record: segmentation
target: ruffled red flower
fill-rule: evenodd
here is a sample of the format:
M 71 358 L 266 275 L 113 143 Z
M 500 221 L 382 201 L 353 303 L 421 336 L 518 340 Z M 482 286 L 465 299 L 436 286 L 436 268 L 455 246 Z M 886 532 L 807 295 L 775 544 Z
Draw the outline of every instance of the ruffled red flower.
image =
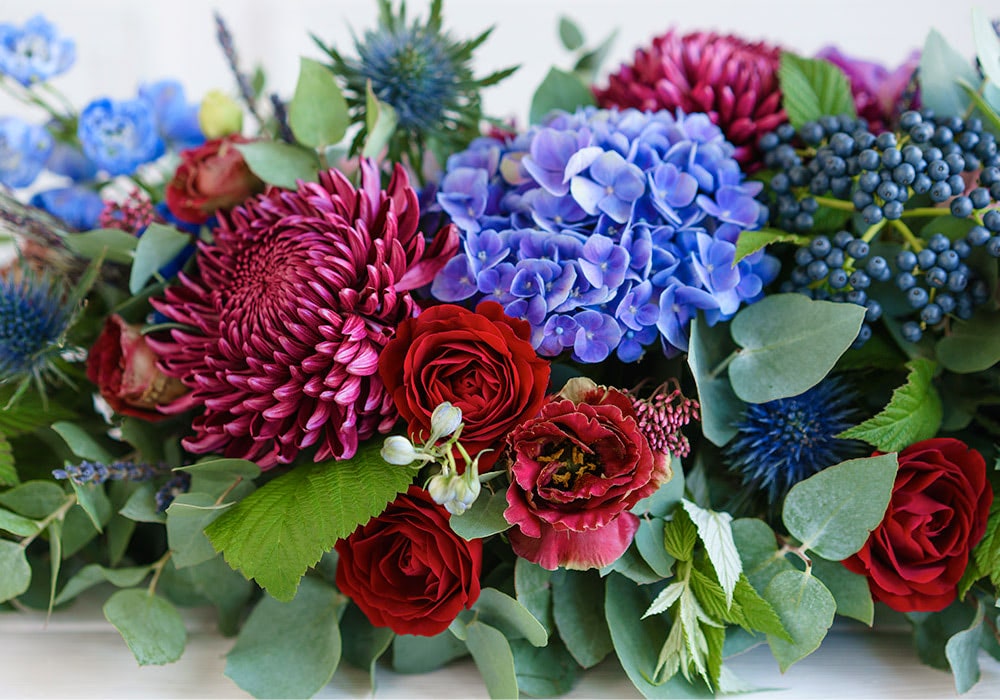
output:
M 645 111 L 663 110 L 706 113 L 736 148 L 735 157 L 742 165 L 751 165 L 756 159 L 756 140 L 759 135 L 770 131 L 788 120 L 782 107 L 777 74 L 780 50 L 763 42 L 751 43 L 735 36 L 701 32 L 684 35 L 672 31 L 654 39 L 650 47 L 637 50 L 632 65 L 623 65 L 619 72 L 610 76 L 608 87 L 594 91 L 601 108 L 634 108 Z
M 427 284 L 457 249 L 457 234 L 451 225 L 440 229 L 429 246 L 418 229 L 418 201 L 404 170 L 397 166 L 387 190 L 380 191 L 380 175 L 374 163 L 362 162 L 361 188 L 356 190 L 338 170 L 320 173 L 318 183 L 301 182 L 296 191 L 272 189 L 223 215 L 212 244 L 199 244 L 197 273 L 181 280 L 152 305 L 170 321 L 186 325 L 151 343 L 166 374 L 179 378 L 192 391 L 162 410 L 175 413 L 197 408 L 203 411 L 191 421 L 195 434 L 182 442 L 193 453 L 215 453 L 254 461 L 264 468 L 293 461 L 302 449 L 316 447 L 315 460 L 352 457 L 360 441 L 390 429 L 398 415 L 378 374 L 378 356 L 401 321 L 419 312 L 409 291 Z

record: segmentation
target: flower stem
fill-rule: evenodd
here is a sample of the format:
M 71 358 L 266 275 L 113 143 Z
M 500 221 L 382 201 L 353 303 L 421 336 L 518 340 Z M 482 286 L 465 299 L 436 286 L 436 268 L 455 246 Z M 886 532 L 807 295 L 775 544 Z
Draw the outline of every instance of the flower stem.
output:
M 906 242 L 911 246 L 914 251 L 919 252 L 924 249 L 924 244 L 902 220 L 897 219 L 891 222 L 894 227 L 900 232 Z
M 951 212 L 949 208 L 937 207 L 919 207 L 903 211 L 903 216 L 908 217 L 934 217 L 951 215 Z
M 54 511 L 48 515 L 40 522 L 38 531 L 34 534 L 26 537 L 21 541 L 20 545 L 22 549 L 26 549 L 52 522 L 63 519 L 68 511 L 77 503 L 77 497 L 75 493 L 67 496 L 66 500 Z
M 862 236 L 861 240 L 870 243 L 886 224 L 888 220 L 886 219 L 882 219 L 877 223 L 870 226 Z
M 163 556 L 156 562 L 152 566 L 153 576 L 148 587 L 148 596 L 154 596 L 159 579 L 166 564 L 172 556 L 172 550 L 167 550 Z
M 819 196 L 814 196 L 813 198 L 819 205 L 838 210 L 854 212 L 856 209 L 853 203 L 831 197 Z

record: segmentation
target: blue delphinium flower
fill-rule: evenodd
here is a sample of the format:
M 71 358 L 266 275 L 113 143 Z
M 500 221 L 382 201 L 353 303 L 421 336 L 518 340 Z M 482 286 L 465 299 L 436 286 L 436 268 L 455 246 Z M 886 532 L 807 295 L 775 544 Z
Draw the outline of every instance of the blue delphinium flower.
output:
M 43 82 L 68 70 L 75 60 L 75 45 L 73 40 L 59 36 L 54 26 L 39 14 L 29 19 L 22 28 L 9 23 L 0 23 L 0 73 L 8 76 L 27 88 L 38 82 Z
M 156 159 L 165 153 L 165 146 L 158 132 L 155 111 L 151 102 L 142 98 L 119 101 L 102 97 L 90 103 L 80 115 L 78 134 L 84 152 L 98 168 L 112 175 L 128 175 L 133 173 L 138 166 Z
M 80 231 L 90 230 L 98 227 L 101 214 L 104 208 L 104 203 L 99 194 L 93 190 L 83 185 L 75 185 L 36 192 L 29 201 L 31 205 L 43 210 L 63 221 L 68 227 Z
M 97 167 L 86 157 L 78 146 L 57 141 L 54 146 L 45 164 L 45 169 L 55 174 L 64 176 L 76 183 L 95 180 L 97 173 Z
M 56 469 L 52 471 L 53 477 L 58 480 L 71 480 L 79 485 L 94 484 L 102 484 L 108 481 L 120 481 L 124 480 L 140 482 L 153 478 L 156 470 L 149 464 L 130 461 L 116 461 L 109 464 L 89 461 L 83 461 L 78 464 L 68 464 L 62 469 Z
M 139 97 L 152 105 L 159 133 L 163 140 L 178 149 L 190 148 L 202 144 L 205 140 L 198 120 L 199 104 L 187 102 L 184 89 L 180 82 L 168 79 L 142 85 L 139 89 Z
M 0 385 L 30 377 L 40 380 L 62 348 L 64 336 L 75 312 L 67 304 L 62 286 L 46 275 L 39 277 L 29 272 L 18 275 L 8 275 L 0 279 Z
M 0 117 L 0 183 L 12 188 L 18 188 L 30 186 L 42 170 L 53 149 L 54 141 L 49 132 L 42 126 L 30 124 L 16 117 Z
M 731 470 L 742 475 L 743 483 L 755 491 L 766 495 L 770 504 L 775 504 L 797 483 L 830 466 L 862 454 L 864 449 L 860 442 L 836 438 L 838 434 L 855 424 L 858 415 L 856 393 L 840 378 L 827 378 L 801 395 L 760 404 L 748 404 L 737 424 L 738 433 L 724 450 Z
M 508 314 L 529 321 L 536 350 L 549 357 L 568 351 L 577 362 L 600 362 L 614 352 L 623 362 L 637 361 L 658 339 L 668 356 L 687 350 L 690 320 L 701 310 L 709 325 L 731 318 L 742 304 L 755 302 L 778 273 L 778 260 L 760 250 L 734 264 L 736 241 L 741 231 L 758 229 L 767 213 L 755 198 L 762 184 L 745 181 L 730 144 L 706 115 L 604 111 L 588 108 L 573 113 L 555 112 L 544 123 L 510 139 L 481 138 L 450 158 L 438 192 L 438 203 L 463 232 L 463 249 L 439 272 L 431 291 L 441 301 L 476 303 L 487 296 L 501 302 Z

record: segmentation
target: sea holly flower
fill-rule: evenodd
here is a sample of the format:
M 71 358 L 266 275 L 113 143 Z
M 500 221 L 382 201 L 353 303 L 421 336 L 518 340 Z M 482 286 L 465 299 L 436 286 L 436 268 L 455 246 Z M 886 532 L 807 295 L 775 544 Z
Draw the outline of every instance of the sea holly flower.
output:
M 21 27 L 8 23 L 0 23 L 0 74 L 6 75 L 26 87 L 30 87 L 36 83 L 43 82 L 67 71 L 75 61 L 75 45 L 74 40 L 60 36 L 53 24 L 49 22 L 41 15 L 35 15 Z
M 0 277 L 0 334 L 0 385 L 31 378 L 40 383 L 44 375 L 55 370 L 53 363 L 63 350 L 66 333 L 76 311 L 68 303 L 66 290 L 61 283 L 46 275 L 37 276 L 28 269 L 20 272 Z
M 107 98 L 101 98 L 90 103 L 80 115 L 78 134 L 84 152 L 99 169 L 107 171 L 111 175 L 130 175 L 141 165 L 159 158 L 165 151 L 165 146 L 157 130 L 156 116 L 152 103 L 143 99 L 117 101 Z
M 0 183 L 11 188 L 20 188 L 30 186 L 43 169 L 54 148 L 54 140 L 48 131 L 42 126 L 30 124 L 16 117 L 0 117 Z
M 402 167 L 397 167 L 386 190 L 380 190 L 380 173 L 372 161 L 362 161 L 360 189 L 338 171 L 321 172 L 318 183 L 302 183 L 296 191 L 272 189 L 220 215 L 213 242 L 199 244 L 196 273 L 179 275 L 179 282 L 151 303 L 168 319 L 185 325 L 149 342 L 166 374 L 179 378 L 192 391 L 162 410 L 175 413 L 204 408 L 191 422 L 195 435 L 184 440 L 185 448 L 198 454 L 212 452 L 256 461 L 265 469 L 292 462 L 302 450 L 315 446 L 314 460 L 353 457 L 361 441 L 390 430 L 398 414 L 378 372 L 379 356 L 399 325 L 419 312 L 410 292 L 427 284 L 458 244 L 450 226 L 442 229 L 428 241 L 418 229 L 418 200 Z

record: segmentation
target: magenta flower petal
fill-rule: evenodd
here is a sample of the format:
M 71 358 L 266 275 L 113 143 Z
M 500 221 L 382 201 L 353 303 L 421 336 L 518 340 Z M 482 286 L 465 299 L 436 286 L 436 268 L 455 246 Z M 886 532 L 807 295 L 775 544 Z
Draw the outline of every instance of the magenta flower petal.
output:
M 539 537 L 526 536 L 516 527 L 508 531 L 509 539 L 513 550 L 518 556 L 534 562 L 549 570 L 554 570 L 560 566 L 568 569 L 581 570 L 604 567 L 613 563 L 628 549 L 638 528 L 639 519 L 631 513 L 623 513 L 603 527 L 594 530 L 576 531 L 560 531 L 542 524 Z

